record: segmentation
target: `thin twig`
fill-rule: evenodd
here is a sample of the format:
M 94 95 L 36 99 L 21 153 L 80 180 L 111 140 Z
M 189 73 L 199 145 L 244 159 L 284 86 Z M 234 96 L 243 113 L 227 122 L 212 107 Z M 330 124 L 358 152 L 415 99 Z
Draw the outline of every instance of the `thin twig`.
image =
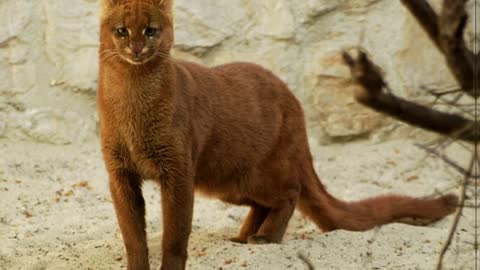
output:
M 459 172 L 470 177 L 474 177 L 474 175 L 470 172 L 459 165 L 454 161 L 449 159 L 445 154 L 440 153 L 435 149 L 430 148 L 421 144 L 413 144 L 416 146 L 433 155 L 438 157 L 447 164 L 449 165 Z
M 475 116 L 475 114 L 473 110 L 464 109 L 464 107 L 472 107 L 472 105 L 475 106 L 475 103 L 469 104 L 458 104 L 458 103 L 460 99 L 463 95 L 463 93 L 459 93 L 453 100 L 447 100 L 444 95 L 440 97 L 435 101 L 442 101 L 443 103 L 444 104 L 440 103 L 437 102 L 437 105 L 445 105 L 453 107 L 460 111 L 461 113 L 465 113 L 464 114 L 474 118 Z
M 437 262 L 437 270 L 443 270 L 443 261 L 446 254 L 451 244 L 454 235 L 457 229 L 461 215 L 462 215 L 463 207 L 465 203 L 467 186 L 470 176 L 468 175 L 472 173 L 475 163 L 476 155 L 475 151 L 472 156 L 468 170 L 469 174 L 466 174 L 462 186 L 459 203 L 460 207 L 458 208 L 454 218 L 454 221 L 449 232 L 447 240 L 442 249 Z
M 421 87 L 421 89 L 428 90 L 430 94 L 437 97 L 437 96 L 441 96 L 448 95 L 456 93 L 461 93 L 463 94 L 462 90 L 458 88 L 456 88 L 448 90 L 443 90 L 429 89 L 426 87 Z
M 310 259 L 303 254 L 304 253 L 299 252 L 298 255 L 299 259 L 303 261 L 307 266 L 309 270 L 315 270 L 315 266 L 314 268 L 313 264 Z

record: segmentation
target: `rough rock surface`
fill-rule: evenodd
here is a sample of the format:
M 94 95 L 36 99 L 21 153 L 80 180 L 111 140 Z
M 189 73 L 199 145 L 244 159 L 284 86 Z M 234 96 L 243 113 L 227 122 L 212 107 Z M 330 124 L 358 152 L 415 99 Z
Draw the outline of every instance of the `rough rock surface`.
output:
M 361 107 L 352 101 L 348 69 L 343 65 L 339 55 L 342 49 L 360 44 L 371 52 L 375 61 L 384 68 L 392 87 L 404 95 L 418 96 L 420 85 L 448 87 L 454 84 L 442 58 L 413 19 L 398 1 L 383 0 L 264 0 L 260 1 L 242 0 L 177 0 L 175 10 L 176 32 L 175 56 L 210 65 L 214 65 L 236 60 L 256 62 L 271 69 L 288 83 L 299 99 L 303 102 L 314 138 L 345 139 L 368 135 L 389 123 L 384 118 Z M 96 133 L 95 97 L 98 65 L 97 55 L 98 39 L 98 0 L 48 0 L 42 1 L 20 0 L 1 0 L 0 5 L 0 137 L 24 139 L 57 144 L 64 144 L 86 141 Z

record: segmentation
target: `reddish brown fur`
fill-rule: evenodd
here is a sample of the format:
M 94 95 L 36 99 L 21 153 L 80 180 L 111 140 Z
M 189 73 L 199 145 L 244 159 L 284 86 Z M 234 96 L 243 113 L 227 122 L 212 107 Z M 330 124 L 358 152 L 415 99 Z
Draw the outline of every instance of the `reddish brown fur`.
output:
M 128 256 L 128 269 L 149 269 L 148 252 L 145 229 L 145 210 L 141 187 L 143 179 L 153 179 L 161 185 L 164 228 L 162 269 L 184 269 L 187 256 L 187 247 L 191 226 L 194 189 L 227 202 L 251 208 L 238 236 L 232 240 L 243 243 L 280 243 L 296 205 L 324 231 L 339 229 L 366 230 L 402 217 L 440 218 L 453 212 L 456 198 L 453 194 L 429 201 L 401 196 L 385 196 L 352 203 L 342 202 L 329 195 L 320 182 L 314 170 L 308 144 L 303 112 L 299 103 L 284 83 L 269 71 L 253 64 L 236 63 L 210 68 L 172 59 L 169 54 L 173 41 L 173 30 L 171 20 L 171 0 L 103 0 L 100 55 L 101 59 L 98 104 L 101 120 L 101 140 L 105 163 L 109 173 L 111 192 Z M 145 54 L 139 57 L 141 64 L 133 65 L 126 61 L 133 61 L 127 47 L 134 43 L 148 47 Z M 152 25 L 160 28 L 154 38 L 147 38 L 141 35 L 142 29 Z M 132 31 L 128 38 L 120 39 L 114 31 L 123 26 Z

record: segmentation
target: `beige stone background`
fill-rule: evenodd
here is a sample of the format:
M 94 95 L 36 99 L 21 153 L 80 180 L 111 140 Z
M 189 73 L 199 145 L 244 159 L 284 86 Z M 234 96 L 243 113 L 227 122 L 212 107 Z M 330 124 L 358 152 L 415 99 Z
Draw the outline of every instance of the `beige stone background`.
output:
M 323 144 L 359 138 L 373 137 L 382 139 L 397 134 L 408 135 L 395 123 L 363 108 L 353 102 L 349 74 L 340 57 L 340 50 L 359 45 L 367 49 L 378 64 L 383 68 L 392 87 L 397 93 L 420 100 L 425 94 L 421 87 L 449 88 L 455 85 L 443 59 L 414 20 L 398 1 L 390 0 L 205 0 L 177 0 L 175 9 L 176 35 L 175 53 L 177 57 L 211 65 L 234 61 L 252 61 L 271 69 L 288 83 L 305 107 L 312 137 Z M 98 37 L 98 0 L 0 0 L 0 137 L 56 144 L 80 143 L 96 138 L 97 123 L 95 100 L 98 65 L 97 55 Z M 436 7 L 442 1 L 435 0 Z

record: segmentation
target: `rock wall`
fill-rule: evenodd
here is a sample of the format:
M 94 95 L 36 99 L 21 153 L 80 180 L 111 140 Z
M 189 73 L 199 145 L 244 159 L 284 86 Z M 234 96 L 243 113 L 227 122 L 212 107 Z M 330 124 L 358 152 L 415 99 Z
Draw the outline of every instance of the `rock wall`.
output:
M 177 0 L 175 10 L 176 34 L 175 56 L 209 65 L 214 65 L 237 60 L 255 62 L 271 69 L 288 83 L 297 96 L 304 104 L 312 137 L 325 142 L 355 138 L 384 133 L 390 125 L 390 121 L 354 103 L 351 95 L 352 87 L 348 70 L 340 60 L 341 49 L 359 45 L 367 49 L 378 64 L 383 67 L 392 88 L 400 94 L 416 98 L 422 95 L 421 86 L 450 87 L 455 85 L 440 55 L 399 1 L 387 0 L 207 0 Z M 97 130 L 95 99 L 98 65 L 97 55 L 98 37 L 98 0 L 0 0 L 0 137 L 34 140 L 40 142 L 58 144 L 78 143 L 95 137 Z M 434 0 L 437 7 L 441 0 Z

